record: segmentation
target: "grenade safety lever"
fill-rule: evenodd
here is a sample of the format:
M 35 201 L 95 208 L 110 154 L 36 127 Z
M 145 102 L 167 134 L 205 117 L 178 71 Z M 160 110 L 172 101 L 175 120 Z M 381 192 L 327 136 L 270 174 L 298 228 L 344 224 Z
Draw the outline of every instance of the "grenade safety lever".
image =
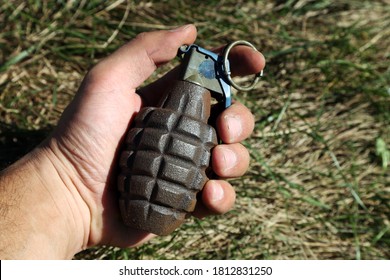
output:
M 125 140 L 125 148 L 120 157 L 120 174 L 118 178 L 119 202 L 122 217 L 125 224 L 131 227 L 160 235 L 165 235 L 169 234 L 182 224 L 187 216 L 194 211 L 197 200 L 197 195 L 203 188 L 208 179 L 211 150 L 218 143 L 215 129 L 208 122 L 210 115 L 212 96 L 226 108 L 231 105 L 231 95 L 230 86 L 239 87 L 231 79 L 228 55 L 232 47 L 239 44 L 247 45 L 255 49 L 253 45 L 245 41 L 237 41 L 226 47 L 223 57 L 196 45 L 182 46 L 178 52 L 178 56 L 182 58 L 180 78 L 166 89 L 157 107 L 143 107 L 136 116 Z M 259 73 L 252 84 L 252 88 L 263 73 Z
M 179 49 L 178 56 L 182 58 L 182 80 L 190 82 L 199 85 L 211 91 L 212 96 L 218 100 L 218 102 L 223 103 L 225 108 L 229 107 L 231 104 L 231 89 L 226 76 L 225 72 L 230 73 L 230 68 L 229 61 L 224 65 L 222 57 L 212 52 L 195 45 L 188 46 L 184 45 Z

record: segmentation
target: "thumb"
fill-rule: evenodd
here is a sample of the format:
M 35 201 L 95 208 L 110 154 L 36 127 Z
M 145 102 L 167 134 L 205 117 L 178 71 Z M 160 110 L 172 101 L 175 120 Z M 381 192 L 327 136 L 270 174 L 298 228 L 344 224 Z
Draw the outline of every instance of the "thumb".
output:
M 101 83 L 109 83 L 104 85 L 100 84 L 100 88 L 112 88 L 114 84 L 117 88 L 114 90 L 128 93 L 130 88 L 134 90 L 144 82 L 155 70 L 158 66 L 171 60 L 176 56 L 178 48 L 184 44 L 191 44 L 195 41 L 196 35 L 196 27 L 190 24 L 171 30 L 156 31 L 141 33 L 135 39 L 124 45 L 111 55 L 96 65 L 92 70 L 94 74 L 99 73 L 104 73 L 104 76 L 99 79 Z
M 124 45 L 112 54 L 101 61 L 90 70 L 85 77 L 74 99 L 63 114 L 60 123 L 65 125 L 68 121 L 76 119 L 83 122 L 94 127 L 100 125 L 104 131 L 106 125 L 116 131 L 111 131 L 114 136 L 118 138 L 123 135 L 123 131 L 127 128 L 129 119 L 133 116 L 134 112 L 138 111 L 141 105 L 141 101 L 139 96 L 131 93 L 151 75 L 158 65 L 165 63 L 174 58 L 177 53 L 177 49 L 183 44 L 191 44 L 195 41 L 196 35 L 196 27 L 193 25 L 186 25 L 173 30 L 166 30 L 149 32 L 140 34 L 136 38 Z

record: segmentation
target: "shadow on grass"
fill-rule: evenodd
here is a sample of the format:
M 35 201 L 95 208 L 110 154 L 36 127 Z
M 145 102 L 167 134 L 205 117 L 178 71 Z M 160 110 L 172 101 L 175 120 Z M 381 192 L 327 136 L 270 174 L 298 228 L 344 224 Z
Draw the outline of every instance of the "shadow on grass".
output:
M 51 131 L 52 127 L 47 127 L 37 130 L 29 130 L 20 128 L 14 125 L 11 125 L 0 122 L 0 170 L 2 170 L 17 160 L 30 151 L 46 138 Z

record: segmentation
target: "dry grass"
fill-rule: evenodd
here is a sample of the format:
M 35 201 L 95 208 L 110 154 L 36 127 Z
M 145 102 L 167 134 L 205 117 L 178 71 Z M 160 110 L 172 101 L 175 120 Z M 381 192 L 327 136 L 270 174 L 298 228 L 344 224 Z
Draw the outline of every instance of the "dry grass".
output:
M 389 1 L 314 1 L 306 0 L 280 1 L 203 1 L 194 6 L 192 1 L 69 1 L 62 4 L 52 1 L 4 1 L 0 6 L 0 104 L 1 128 L 0 165 L 4 167 L 38 143 L 56 123 L 62 111 L 72 98 L 84 74 L 91 65 L 140 32 L 155 29 L 164 29 L 190 22 L 197 24 L 199 34 L 197 43 L 206 48 L 214 47 L 236 39 L 245 39 L 255 44 L 267 56 L 266 76 L 253 92 L 236 94 L 236 98 L 251 108 L 256 118 L 256 128 L 252 138 L 245 142 L 252 155 L 251 169 L 244 177 L 231 181 L 238 193 L 235 209 L 222 217 L 211 217 L 201 221 L 192 219 L 172 236 L 156 239 L 138 248 L 121 250 L 117 248 L 95 248 L 82 253 L 77 258 L 202 259 L 390 259 L 390 166 L 386 167 L 386 154 L 390 149 L 390 72 L 389 68 L 390 44 Z M 152 80 L 160 76 L 170 65 L 153 75 Z M 375 145 L 380 142 L 384 145 L 384 150 Z

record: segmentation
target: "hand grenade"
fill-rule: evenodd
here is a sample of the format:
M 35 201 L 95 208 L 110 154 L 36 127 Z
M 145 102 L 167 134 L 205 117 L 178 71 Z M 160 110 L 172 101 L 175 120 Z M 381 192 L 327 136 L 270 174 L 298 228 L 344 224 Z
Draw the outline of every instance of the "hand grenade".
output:
M 208 180 L 209 166 L 212 148 L 218 144 L 215 128 L 208 124 L 211 107 L 211 95 L 226 107 L 230 106 L 231 102 L 230 84 L 235 86 L 230 77 L 230 67 L 228 59 L 228 53 L 233 46 L 239 44 L 252 45 L 245 41 L 237 41 L 226 48 L 223 57 L 196 45 L 182 46 L 177 54 L 182 58 L 180 79 L 172 83 L 171 87 L 166 89 L 164 94 L 157 107 L 143 107 L 136 116 L 125 140 L 125 148 L 120 155 L 120 174 L 118 178 L 119 204 L 122 217 L 125 224 L 131 227 L 160 235 L 165 235 L 169 234 L 183 223 L 185 219 L 195 208 L 198 194 Z M 254 81 L 253 86 L 257 81 L 259 74 Z

